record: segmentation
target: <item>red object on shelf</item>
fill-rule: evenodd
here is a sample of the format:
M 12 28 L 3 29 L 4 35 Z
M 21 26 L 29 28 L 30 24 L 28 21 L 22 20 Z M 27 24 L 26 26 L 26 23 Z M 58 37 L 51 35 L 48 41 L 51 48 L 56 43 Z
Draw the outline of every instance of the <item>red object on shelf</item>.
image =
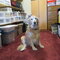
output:
M 12 1 L 11 4 L 12 6 L 16 6 L 16 1 Z
M 48 3 L 51 2 L 55 2 L 57 0 L 49 0 Z

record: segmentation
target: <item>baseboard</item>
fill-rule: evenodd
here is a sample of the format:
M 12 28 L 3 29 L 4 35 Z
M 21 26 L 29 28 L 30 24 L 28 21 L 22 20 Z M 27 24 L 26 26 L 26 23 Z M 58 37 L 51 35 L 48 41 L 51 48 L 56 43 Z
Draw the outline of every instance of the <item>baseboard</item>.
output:
M 49 31 L 46 29 L 41 29 L 40 32 L 45 31 Z

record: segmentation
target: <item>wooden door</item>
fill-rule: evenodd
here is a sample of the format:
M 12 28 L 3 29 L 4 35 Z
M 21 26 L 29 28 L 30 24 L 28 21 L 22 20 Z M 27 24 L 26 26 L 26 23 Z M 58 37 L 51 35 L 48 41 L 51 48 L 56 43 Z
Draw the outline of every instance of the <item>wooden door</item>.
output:
M 32 15 L 39 17 L 38 16 L 38 0 L 33 0 L 31 1 L 31 5 Z

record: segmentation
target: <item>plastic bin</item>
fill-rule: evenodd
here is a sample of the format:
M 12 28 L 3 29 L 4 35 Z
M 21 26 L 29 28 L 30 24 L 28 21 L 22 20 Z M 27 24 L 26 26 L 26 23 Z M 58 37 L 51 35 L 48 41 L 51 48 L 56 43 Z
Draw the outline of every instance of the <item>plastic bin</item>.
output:
M 58 24 L 52 24 L 51 27 L 52 33 L 54 34 L 58 34 Z
M 16 37 L 22 33 L 22 27 L 23 23 L 18 23 L 20 24 L 16 24 L 15 31 L 16 29 Z M 15 24 L 14 23 L 14 25 L 15 25 Z
M 18 32 L 17 33 L 16 32 L 17 36 L 21 34 L 22 32 L 22 27 L 23 23 L 22 25 L 21 23 L 16 25 L 18 26 L 14 29 Z
M 0 17 L 0 24 L 6 23 L 5 22 L 5 18 L 4 17 Z
M 0 27 L 0 28 L 2 31 L 2 43 L 3 45 L 8 44 L 14 41 L 15 41 L 15 31 L 16 33 L 15 28 L 17 26 L 13 25 L 6 25 L 8 26 L 4 26 Z
M 16 33 L 16 37 L 19 35 L 18 30 L 19 28 L 17 23 L 17 26 L 15 27 Z
M 58 24 L 58 35 L 60 38 L 60 24 Z
M 15 37 L 19 36 L 18 35 L 18 25 L 16 24 L 17 25 L 13 24 L 16 26 L 15 29 Z

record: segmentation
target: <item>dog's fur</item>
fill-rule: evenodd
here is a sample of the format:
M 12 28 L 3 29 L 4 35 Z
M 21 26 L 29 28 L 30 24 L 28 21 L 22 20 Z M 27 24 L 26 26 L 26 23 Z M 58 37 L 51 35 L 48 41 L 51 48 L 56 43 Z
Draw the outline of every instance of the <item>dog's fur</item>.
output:
M 30 16 L 28 20 L 28 24 L 27 22 L 28 25 L 25 35 L 21 37 L 21 41 L 24 46 L 21 51 L 25 50 L 28 45 L 32 47 L 33 50 L 37 50 L 37 47 L 36 49 L 35 45 L 39 45 L 42 49 L 43 48 L 45 47 L 41 44 L 40 39 L 40 33 L 38 23 L 38 19 L 34 16 Z

